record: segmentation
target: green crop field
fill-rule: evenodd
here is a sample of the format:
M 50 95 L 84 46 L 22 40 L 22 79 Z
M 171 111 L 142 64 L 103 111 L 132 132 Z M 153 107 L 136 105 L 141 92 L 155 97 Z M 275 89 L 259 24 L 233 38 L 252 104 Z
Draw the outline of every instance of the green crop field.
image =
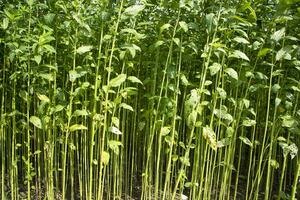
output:
M 235 200 L 300 200 L 300 159 L 298 152 L 300 135 L 300 0 L 68 0 L 0 0 L 0 186 L 0 199 L 26 200 L 76 200 Z

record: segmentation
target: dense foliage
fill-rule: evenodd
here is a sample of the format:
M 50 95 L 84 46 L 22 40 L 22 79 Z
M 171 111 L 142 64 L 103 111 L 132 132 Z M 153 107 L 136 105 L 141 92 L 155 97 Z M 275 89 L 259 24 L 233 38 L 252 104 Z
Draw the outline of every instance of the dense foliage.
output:
M 295 199 L 299 193 L 300 159 L 297 152 L 300 142 L 300 112 L 299 101 L 300 87 L 299 30 L 300 0 L 143 0 L 76 0 L 70 1 L 2 0 L 0 15 L 1 28 L 0 73 L 0 105 L 1 199 L 173 199 L 246 199 Z

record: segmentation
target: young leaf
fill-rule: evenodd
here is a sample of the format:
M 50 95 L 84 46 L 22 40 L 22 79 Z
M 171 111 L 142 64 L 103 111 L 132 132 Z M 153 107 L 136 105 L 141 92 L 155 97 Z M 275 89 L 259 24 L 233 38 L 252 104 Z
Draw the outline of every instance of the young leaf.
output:
M 50 100 L 46 95 L 38 94 L 37 93 L 38 98 L 42 101 L 46 102 L 50 102 Z
M 112 117 L 112 121 L 113 125 L 114 125 L 118 128 L 120 124 L 120 122 L 119 118 L 116 117 Z
M 180 157 L 180 159 L 181 163 L 185 166 L 190 166 L 190 162 L 189 157 L 185 156 L 184 156 Z
M 40 129 L 42 129 L 42 124 L 41 119 L 36 116 L 31 116 L 30 118 L 30 122 L 36 127 Z
M 117 155 L 119 155 L 119 146 L 121 146 L 122 148 L 123 144 L 119 141 L 113 140 L 109 140 L 108 142 L 108 146 L 112 151 L 113 149 L 113 152 Z
M 170 127 L 162 127 L 160 131 L 161 136 L 165 136 L 169 134 L 170 132 Z
M 203 136 L 207 141 L 212 149 L 216 151 L 217 150 L 217 146 L 216 135 L 212 128 L 211 128 L 208 126 L 204 127 L 203 128 Z
M 279 168 L 279 164 L 276 160 L 272 159 L 270 161 L 270 165 L 274 168 L 276 169 Z
M 38 55 L 34 56 L 34 61 L 39 65 L 41 61 L 41 57 L 42 59 L 41 55 Z
M 242 136 L 240 136 L 239 139 L 245 144 L 251 147 L 253 147 L 253 145 L 251 141 L 246 137 Z
M 109 153 L 105 151 L 103 151 L 101 155 L 101 163 L 103 163 L 103 165 L 107 165 L 109 163 L 110 157 Z
M 242 125 L 248 127 L 254 126 L 256 123 L 256 121 L 248 118 L 247 118 L 244 120 L 243 121 Z
M 79 130 L 87 130 L 87 127 L 81 124 L 75 124 L 73 125 L 69 128 L 71 133 L 72 132 Z
M 257 56 L 259 57 L 263 57 L 270 51 L 272 50 L 269 48 L 264 48 L 259 51 Z

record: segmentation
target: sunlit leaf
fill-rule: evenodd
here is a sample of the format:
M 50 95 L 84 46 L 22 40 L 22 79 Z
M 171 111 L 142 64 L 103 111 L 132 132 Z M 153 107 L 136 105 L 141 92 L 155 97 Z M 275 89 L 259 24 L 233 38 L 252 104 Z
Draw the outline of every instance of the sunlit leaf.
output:
M 290 153 L 291 159 L 295 158 L 297 156 L 298 152 L 298 148 L 295 143 L 291 143 L 293 144 L 289 145 L 289 148 L 288 146 Z
M 145 8 L 145 6 L 143 5 L 133 5 L 129 7 L 128 7 L 124 10 L 124 14 L 132 16 L 135 16 Z
M 221 64 L 217 63 L 213 63 L 210 67 L 209 65 L 210 75 L 212 76 L 218 73 L 222 67 Z
M 154 45 L 155 49 L 156 48 L 162 45 L 163 43 L 164 45 L 164 41 L 161 40 L 157 41 Z
M 233 40 L 239 43 L 244 44 L 249 44 L 249 41 L 246 39 L 242 37 L 235 37 Z
M 238 50 L 234 50 L 230 55 L 229 57 L 233 57 L 242 59 L 248 61 L 250 61 L 247 55 L 244 53 Z
M 181 78 L 181 83 L 185 86 L 191 85 L 190 84 L 185 75 L 183 73 L 180 78 Z
M 9 22 L 8 18 L 4 17 L 6 18 L 3 18 L 2 27 L 4 30 L 8 28 Z
M 182 21 L 181 22 L 180 20 L 179 25 L 184 31 L 185 32 L 189 31 L 188 30 L 188 26 L 186 22 Z
M 180 159 L 181 163 L 185 166 L 190 166 L 190 161 L 188 157 L 187 156 L 184 156 L 180 157 Z
M 191 93 L 189 97 L 185 102 L 184 108 L 185 118 L 187 122 L 187 125 L 191 128 L 194 124 L 196 121 L 197 116 L 197 112 L 193 112 L 196 108 L 199 103 L 200 99 L 200 95 L 198 94 L 197 90 L 193 89 L 192 91 L 191 89 Z
M 222 109 L 216 109 L 215 108 L 214 113 L 218 118 L 226 120 L 229 122 L 232 122 L 233 120 L 232 114 L 231 116 L 228 112 L 227 114 L 227 111 L 221 108 Z
M 133 83 L 138 83 L 143 85 L 142 81 L 136 77 L 134 76 L 129 76 L 127 79 Z
M 126 74 L 121 74 L 119 75 L 113 79 L 111 81 L 110 79 L 109 86 L 112 87 L 119 87 L 124 81 L 125 83 L 126 78 Z
M 250 105 L 250 101 L 247 99 L 243 98 L 242 101 L 242 102 L 246 109 L 248 109 Z
M 296 123 L 295 119 L 291 116 L 290 115 L 286 115 L 282 117 L 282 126 L 285 127 L 289 128 L 293 127 Z
M 42 129 L 42 123 L 40 118 L 36 116 L 31 116 L 30 118 L 30 122 L 36 127 L 40 129 Z
M 275 32 L 271 35 L 271 39 L 277 42 L 283 38 L 285 33 L 285 28 L 283 28 Z
M 187 120 L 187 125 L 190 129 L 191 127 L 192 129 L 193 125 L 194 127 L 197 119 L 197 114 L 198 114 L 196 110 L 194 110 L 188 115 Z
M 38 98 L 42 101 L 46 102 L 50 102 L 50 100 L 46 95 L 38 94 L 37 93 Z
M 81 55 L 92 50 L 93 46 L 89 45 L 87 46 L 82 46 L 77 49 L 76 52 Z
M 290 50 L 290 48 L 286 47 L 282 48 L 276 53 L 276 61 L 283 60 L 281 59 L 291 60 L 291 55 L 289 54 Z
M 236 80 L 238 80 L 238 73 L 232 68 L 227 68 L 224 70 L 225 72 L 226 73 L 231 77 Z
M 87 110 L 76 110 L 73 114 L 73 116 L 77 117 L 80 116 L 87 116 L 88 114 Z
M 49 81 L 54 81 L 54 78 L 52 74 L 49 74 L 42 73 L 38 74 L 38 76 Z
M 245 144 L 251 147 L 253 147 L 253 144 L 252 143 L 247 137 L 243 136 L 239 136 L 239 139 Z
M 178 38 L 173 38 L 174 43 L 178 46 L 180 45 L 180 39 Z
M 226 99 L 227 94 L 225 90 L 222 88 L 217 87 L 219 88 L 216 89 L 221 99 Z
M 118 135 L 122 135 L 122 132 L 116 127 L 113 126 L 109 128 L 109 131 L 114 134 Z
M 77 72 L 75 70 L 71 70 L 70 72 L 69 70 L 69 78 L 70 82 L 74 82 L 79 76 Z
M 120 107 L 125 109 L 128 110 L 132 111 L 133 112 L 134 111 L 132 107 L 129 105 L 125 103 L 122 103 L 121 102 Z
M 56 53 L 56 51 L 54 47 L 48 44 L 44 44 L 46 45 L 43 45 L 44 50 L 45 49 L 50 53 Z
M 167 23 L 167 24 L 162 25 L 160 28 L 160 32 L 164 32 L 162 31 L 167 30 L 171 27 L 171 25 Z
M 281 88 L 282 87 L 278 84 L 274 84 L 272 87 L 272 91 L 273 93 L 277 93 Z

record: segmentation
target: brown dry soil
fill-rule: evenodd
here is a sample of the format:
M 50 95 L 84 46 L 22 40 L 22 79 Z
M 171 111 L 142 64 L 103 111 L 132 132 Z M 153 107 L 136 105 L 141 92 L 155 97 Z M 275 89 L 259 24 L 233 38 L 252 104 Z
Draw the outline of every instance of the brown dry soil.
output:
M 142 190 L 140 184 L 141 186 L 140 182 L 136 187 L 134 187 L 131 193 L 131 194 L 132 195 L 124 194 L 120 197 L 116 197 L 113 199 L 121 200 L 139 200 L 141 195 Z M 35 200 L 44 199 L 45 199 L 45 188 L 43 184 L 42 183 L 41 190 L 36 190 L 32 189 L 31 194 L 31 199 Z M 245 185 L 242 180 L 239 184 L 239 190 L 237 193 L 236 200 L 243 200 L 245 199 L 246 185 Z M 25 199 L 27 199 L 27 190 L 26 185 L 23 184 L 19 184 L 19 189 L 18 193 L 19 193 L 20 200 Z M 4 187 L 6 199 L 9 200 L 10 198 L 10 185 L 8 180 L 9 176 L 5 175 Z M 55 200 L 61 200 L 62 196 L 60 191 L 55 189 L 54 194 Z M 218 194 L 219 190 L 216 190 L 217 191 L 213 193 L 212 192 L 210 200 L 219 199 Z M 104 190 L 104 198 L 102 199 L 112 199 L 113 195 L 108 193 Z M 232 185 L 230 194 L 230 199 L 234 199 L 233 195 L 234 187 Z M 260 193 L 258 197 L 258 200 L 260 200 L 264 198 L 264 194 Z M 182 200 L 181 195 L 177 194 L 179 195 L 176 195 L 175 200 Z M 1 197 L 1 190 L 2 186 L 1 175 L 0 177 L 0 199 Z M 277 195 L 271 195 L 273 196 L 269 199 L 277 199 Z M 149 198 L 149 200 L 154 200 L 154 191 L 152 197 Z M 82 199 L 78 196 L 74 198 L 77 200 Z M 161 199 L 162 193 L 160 193 L 158 199 Z

